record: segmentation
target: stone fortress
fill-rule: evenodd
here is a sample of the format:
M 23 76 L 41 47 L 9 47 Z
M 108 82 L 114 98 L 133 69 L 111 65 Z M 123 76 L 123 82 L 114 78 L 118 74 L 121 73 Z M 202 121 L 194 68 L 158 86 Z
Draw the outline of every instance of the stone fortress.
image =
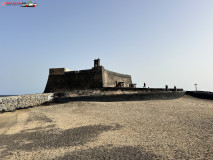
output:
M 100 59 L 94 59 L 94 66 L 92 69 L 76 71 L 72 71 L 68 69 L 64 68 L 53 68 L 49 69 L 49 76 L 47 82 L 47 84 L 45 88 L 44 93 L 54 93 L 56 101 L 60 102 L 71 101 L 121 101 L 138 100 L 161 99 L 169 99 L 178 98 L 184 95 L 183 89 L 177 89 L 176 87 L 172 89 L 166 85 L 166 88 L 146 88 L 145 86 L 142 88 L 136 88 L 136 84 L 133 84 L 132 81 L 131 76 L 126 74 L 122 74 L 114 72 L 107 70 L 102 66 L 100 64 Z
M 76 71 L 72 71 L 68 69 L 64 68 L 53 68 L 49 69 L 49 75 L 46 87 L 44 92 L 46 93 L 57 92 L 63 92 L 78 89 L 92 89 L 110 87 L 121 87 L 128 88 L 126 87 L 134 88 L 136 84 L 132 84 L 132 80 L 130 75 L 117 73 L 107 70 L 102 66 L 100 64 L 100 59 L 95 59 L 94 62 L 94 66 L 92 69 Z

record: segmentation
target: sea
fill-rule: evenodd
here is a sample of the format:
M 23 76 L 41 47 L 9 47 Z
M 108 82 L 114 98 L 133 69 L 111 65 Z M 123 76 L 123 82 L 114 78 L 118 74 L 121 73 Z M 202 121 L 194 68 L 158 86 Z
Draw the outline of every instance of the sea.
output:
M 0 97 L 6 97 L 13 96 L 17 96 L 15 95 L 0 95 Z

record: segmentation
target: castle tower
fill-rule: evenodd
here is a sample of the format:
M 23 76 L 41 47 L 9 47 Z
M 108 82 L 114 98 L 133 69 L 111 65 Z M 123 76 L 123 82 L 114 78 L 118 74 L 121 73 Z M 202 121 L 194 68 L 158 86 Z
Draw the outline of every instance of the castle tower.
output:
M 95 59 L 94 62 L 94 67 L 100 67 L 100 59 L 98 58 L 99 59 Z

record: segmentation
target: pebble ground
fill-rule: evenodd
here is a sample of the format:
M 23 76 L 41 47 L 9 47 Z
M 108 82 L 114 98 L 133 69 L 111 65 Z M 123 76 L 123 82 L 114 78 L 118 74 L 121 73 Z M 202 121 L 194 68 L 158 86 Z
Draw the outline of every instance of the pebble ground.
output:
M 27 160 L 41 160 L 45 159 L 56 160 L 68 159 L 71 160 L 80 159 L 84 160 L 91 159 L 138 160 L 144 159 L 145 160 L 190 159 L 197 160 L 206 159 L 213 160 L 213 101 L 193 98 L 188 96 L 173 100 L 160 100 L 121 102 L 73 102 L 61 104 L 54 104 L 21 110 L 9 113 L 0 114 L 0 160 L 16 159 Z

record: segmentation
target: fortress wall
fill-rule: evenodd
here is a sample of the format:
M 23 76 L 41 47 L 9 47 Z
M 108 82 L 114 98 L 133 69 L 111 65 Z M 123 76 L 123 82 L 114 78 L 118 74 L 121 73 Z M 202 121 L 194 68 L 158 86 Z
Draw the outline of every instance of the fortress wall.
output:
M 0 112 L 11 111 L 15 111 L 13 110 L 24 108 L 36 106 L 40 105 L 46 102 L 49 102 L 53 100 L 53 93 L 47 93 L 45 94 L 38 94 L 26 95 L 14 96 L 4 97 L 0 97 Z
M 66 72 L 62 75 L 49 75 L 49 76 L 46 87 L 44 93 L 61 92 L 63 92 L 76 89 L 85 89 L 96 88 L 100 88 L 103 86 L 102 77 L 102 67 L 98 67 L 88 70 L 74 71 Z
M 103 87 L 115 87 L 116 85 L 116 81 L 120 82 L 124 81 L 122 82 L 125 82 L 124 87 L 129 87 L 129 83 L 130 84 L 132 83 L 131 76 L 129 75 L 122 74 L 118 73 L 103 69 Z
M 85 70 L 73 72 L 69 72 L 65 73 L 65 82 L 69 87 L 69 89 L 83 89 L 98 88 L 102 87 L 102 68 L 100 67 L 101 68 L 97 68 L 89 70 Z
M 65 89 L 69 87 L 68 86 L 65 82 L 65 76 L 63 75 L 49 75 L 47 83 L 45 89 L 44 93 L 48 93 L 57 92 Z

